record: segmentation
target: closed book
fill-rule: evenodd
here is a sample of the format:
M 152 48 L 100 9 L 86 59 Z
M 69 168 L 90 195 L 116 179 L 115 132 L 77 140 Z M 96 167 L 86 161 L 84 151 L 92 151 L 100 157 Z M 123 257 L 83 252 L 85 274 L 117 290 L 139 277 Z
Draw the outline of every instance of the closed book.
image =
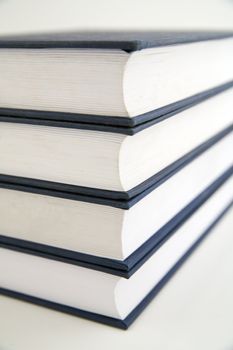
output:
M 44 34 L 0 37 L 0 72 L 1 78 L 0 85 L 1 93 L 0 102 L 1 114 L 17 116 L 70 121 L 131 127 L 141 124 L 201 100 L 213 92 L 208 91 L 233 80 L 232 62 L 233 54 L 233 32 L 95 32 L 77 32 L 73 33 Z
M 50 254 L 56 256 L 60 259 L 71 259 L 74 263 L 96 268 L 110 268 L 118 274 L 128 276 L 133 266 L 138 264 L 145 255 L 162 239 L 168 236 L 170 231 L 191 214 L 216 187 L 223 180 L 233 174 L 232 161 L 229 155 L 233 140 L 232 132 L 228 132 L 204 152 L 170 176 L 163 178 L 150 188 L 129 200 L 107 199 L 75 194 L 6 182 L 0 182 L 0 210 L 2 214 L 0 224 L 0 242 L 30 249 L 41 254 Z
M 16 247 L 2 247 L 0 257 L 0 293 L 6 295 L 64 312 L 120 328 L 125 329 L 130 325 L 188 257 L 210 232 L 214 231 L 215 226 L 231 206 L 232 200 L 232 177 L 228 177 L 215 191 L 193 214 L 190 218 L 176 228 L 171 236 L 161 244 L 139 269 L 132 274 L 129 279 L 114 275 L 106 271 L 98 271 L 56 260 L 17 251 Z

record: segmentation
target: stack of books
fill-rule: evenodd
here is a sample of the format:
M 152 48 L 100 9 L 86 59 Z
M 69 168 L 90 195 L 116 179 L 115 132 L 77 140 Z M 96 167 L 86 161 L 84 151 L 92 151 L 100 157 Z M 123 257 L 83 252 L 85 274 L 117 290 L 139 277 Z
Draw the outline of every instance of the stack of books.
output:
M 233 134 L 233 64 L 233 33 L 171 33 L 165 32 L 97 33 L 85 32 L 4 37 L 0 39 L 0 288 L 1 294 L 125 329 L 129 326 L 224 215 L 233 202 Z

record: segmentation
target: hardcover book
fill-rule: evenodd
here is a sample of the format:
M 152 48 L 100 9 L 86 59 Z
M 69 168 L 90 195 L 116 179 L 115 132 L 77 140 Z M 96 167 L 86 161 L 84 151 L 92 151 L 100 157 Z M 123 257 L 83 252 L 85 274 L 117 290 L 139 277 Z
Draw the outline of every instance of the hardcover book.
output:
M 232 60 L 233 56 L 233 32 L 172 32 L 134 32 L 98 33 L 82 32 L 80 33 L 66 33 L 0 37 L 0 72 L 1 78 L 0 85 L 1 93 L 0 100 L 1 114 L 23 117 L 28 117 L 113 125 L 132 127 L 153 119 L 170 112 L 199 101 L 212 93 L 212 89 L 233 80 Z
M 0 37 L 0 214 L 0 294 L 6 295 L 124 329 L 128 327 L 208 234 L 213 231 L 232 206 L 233 191 L 233 163 L 229 155 L 233 145 L 233 127 L 231 114 L 233 94 L 233 32 L 118 32 L 106 33 L 78 32 Z
M 0 293 L 6 295 L 68 313 L 120 328 L 125 329 L 129 326 L 198 245 L 213 228 L 231 205 L 233 184 L 232 176 L 222 184 L 189 219 L 175 229 L 172 235 L 166 240 L 162 242 L 159 246 L 140 268 L 133 273 L 129 279 L 114 275 L 106 271 L 98 271 L 64 262 L 30 254 L 19 252 L 12 246 L 1 248 L 0 261 Z
M 14 121 L 5 116 L 0 117 L 0 180 L 69 192 L 96 197 L 127 200 L 141 193 L 155 184 L 157 180 L 170 174 L 205 149 L 212 137 L 228 128 L 232 129 L 232 117 L 230 112 L 232 105 L 233 92 L 232 88 L 196 105 L 139 132 L 134 135 L 126 135 L 120 131 L 114 132 L 78 129 L 73 125 L 64 126 L 38 125 L 31 124 L 29 120 L 15 119 Z
M 231 175 L 233 171 L 231 158 L 227 154 L 232 147 L 233 137 L 231 131 L 191 162 L 169 177 L 158 182 L 155 187 L 145 191 L 128 201 L 89 197 L 24 185 L 18 185 L 14 183 L 0 182 L 0 209 L 1 213 L 0 228 L 0 242 L 30 249 L 44 254 L 51 254 L 64 259 L 70 259 L 78 264 L 94 265 L 100 268 L 105 267 L 121 270 L 121 273 L 127 275 L 129 270 L 145 255 L 180 222 L 190 215 L 197 206 L 201 204 L 205 197 L 211 194 L 221 182 Z

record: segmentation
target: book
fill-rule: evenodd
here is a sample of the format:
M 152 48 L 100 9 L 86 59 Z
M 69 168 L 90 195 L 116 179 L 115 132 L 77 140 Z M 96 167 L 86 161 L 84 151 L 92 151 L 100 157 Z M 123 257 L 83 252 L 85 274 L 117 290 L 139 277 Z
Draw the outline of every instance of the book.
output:
M 126 329 L 130 325 L 188 257 L 210 232 L 214 232 L 216 226 L 232 204 L 233 177 L 228 177 L 221 185 L 189 219 L 175 229 L 169 239 L 164 241 L 160 246 L 140 268 L 128 279 L 110 274 L 54 260 L 19 252 L 13 247 L 1 248 L 0 261 L 0 293 L 6 295 L 61 311 L 120 328 Z
M 231 114 L 233 91 L 233 32 L 116 32 L 108 33 L 76 32 L 69 33 L 0 36 L 0 213 L 0 293 L 36 304 L 124 329 L 128 328 L 135 319 L 209 233 L 214 231 L 217 225 L 231 209 L 233 202 L 233 164 L 229 153 L 233 146 L 233 126 Z
M 228 127 L 232 127 L 232 119 L 230 111 L 232 104 L 233 90 L 229 88 L 220 94 L 142 130 L 133 135 L 125 135 L 120 131 L 114 132 L 78 129 L 72 126 L 31 125 L 29 118 L 24 122 L 20 117 L 13 121 L 4 116 L 0 116 L 0 180 L 5 181 L 30 184 L 34 186 L 90 195 L 96 197 L 127 199 L 131 198 L 152 186 L 158 178 L 165 176 L 200 151 L 200 147 L 204 147 L 207 140 Z
M 14 116 L 76 121 L 87 123 L 103 124 L 123 126 L 134 126 L 145 122 L 198 101 L 209 94 L 209 90 L 232 81 L 233 77 L 232 65 L 233 51 L 233 41 L 231 32 L 172 32 L 148 32 L 98 33 L 82 32 L 80 33 L 70 33 L 12 36 L 0 38 L 0 53 L 1 57 L 0 70 L 1 79 L 0 86 L 2 92 L 0 99 L 1 114 Z
M 29 248 L 42 253 L 47 253 L 70 259 L 81 264 L 85 263 L 114 268 L 129 269 L 130 257 L 136 251 L 142 249 L 141 253 L 132 260 L 139 262 L 142 253 L 144 254 L 153 247 L 155 238 L 168 234 L 169 230 L 193 211 L 193 208 L 203 200 L 203 194 L 209 186 L 225 173 L 229 176 L 233 172 L 232 161 L 228 154 L 233 145 L 233 135 L 230 131 L 193 160 L 165 179 L 163 178 L 153 187 L 128 201 L 96 198 L 34 187 L 18 185 L 14 183 L 0 182 L 0 208 L 1 214 L 0 229 L 1 233 L 0 242 Z M 151 238 L 153 243 L 146 243 Z M 146 247 L 139 248 L 145 243 Z

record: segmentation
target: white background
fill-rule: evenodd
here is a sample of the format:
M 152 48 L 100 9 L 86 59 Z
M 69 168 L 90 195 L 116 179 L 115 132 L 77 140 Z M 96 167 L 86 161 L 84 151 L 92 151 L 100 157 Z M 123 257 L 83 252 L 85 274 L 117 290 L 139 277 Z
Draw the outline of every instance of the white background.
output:
M 233 29 L 233 0 L 124 0 L 17 0 L 0 0 L 0 34 L 30 31 L 37 31 L 73 29 L 162 29 Z
M 75 349 L 86 350 L 92 349 L 99 350 L 109 349 L 162 350 L 233 350 L 233 285 L 232 281 L 233 271 L 232 253 L 233 249 L 233 218 L 231 213 L 231 218 L 213 235 L 209 237 L 127 332 L 122 331 L 28 304 L 4 297 L 0 297 L 0 350 L 71 350 Z M 227 0 L 91 0 L 0 0 L 0 35 L 15 33 L 53 30 L 86 29 L 228 29 L 233 30 L 233 0 Z

